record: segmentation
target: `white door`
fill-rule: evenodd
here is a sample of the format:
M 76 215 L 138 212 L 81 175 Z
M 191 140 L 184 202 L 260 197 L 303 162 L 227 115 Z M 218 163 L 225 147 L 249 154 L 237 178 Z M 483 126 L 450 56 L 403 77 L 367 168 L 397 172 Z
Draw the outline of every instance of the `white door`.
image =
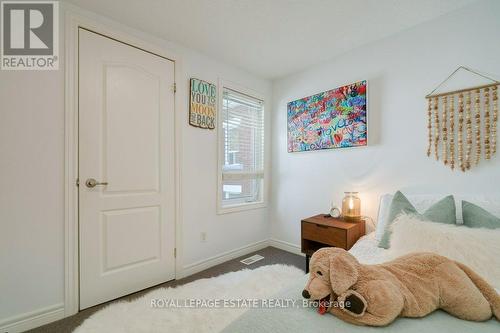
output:
M 80 308 L 83 309 L 175 278 L 174 169 L 174 65 L 173 61 L 89 31 L 80 28 L 79 33 L 79 233 L 80 259 Z

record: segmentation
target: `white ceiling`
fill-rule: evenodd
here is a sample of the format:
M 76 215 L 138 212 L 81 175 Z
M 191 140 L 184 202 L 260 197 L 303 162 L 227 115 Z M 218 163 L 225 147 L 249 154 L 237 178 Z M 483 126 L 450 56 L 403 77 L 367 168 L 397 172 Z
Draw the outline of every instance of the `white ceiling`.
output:
M 67 0 L 83 8 L 93 11 L 140 30 L 183 45 L 222 61 L 236 66 L 262 77 L 272 79 L 284 76 L 329 59 L 356 47 L 385 37 L 462 7 L 476 0 L 258 0 Z

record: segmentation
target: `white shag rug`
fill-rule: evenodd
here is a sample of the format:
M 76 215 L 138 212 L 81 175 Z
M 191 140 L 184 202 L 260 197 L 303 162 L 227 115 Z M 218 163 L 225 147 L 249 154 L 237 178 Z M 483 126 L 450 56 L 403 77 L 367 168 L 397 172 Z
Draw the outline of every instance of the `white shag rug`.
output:
M 245 269 L 240 271 L 227 273 L 216 277 L 197 280 L 187 284 L 173 288 L 162 288 L 154 290 L 141 297 L 130 302 L 126 301 L 113 303 L 89 317 L 73 332 L 78 333 L 112 333 L 116 332 L 145 333 L 219 332 L 248 309 L 244 308 L 204 307 L 193 308 L 171 307 L 163 307 L 165 300 L 179 300 L 182 305 L 186 299 L 217 300 L 262 299 L 269 299 L 282 288 L 292 284 L 306 274 L 297 267 L 277 264 L 257 268 L 253 270 Z M 151 305 L 152 301 L 161 306 L 155 308 Z

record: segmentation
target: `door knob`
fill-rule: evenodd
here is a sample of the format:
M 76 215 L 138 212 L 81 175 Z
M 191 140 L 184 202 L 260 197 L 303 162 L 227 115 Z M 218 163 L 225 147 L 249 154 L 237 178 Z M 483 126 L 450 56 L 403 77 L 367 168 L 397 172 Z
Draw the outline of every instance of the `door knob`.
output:
M 96 180 L 92 178 L 88 178 L 85 183 L 88 188 L 94 188 L 96 186 L 104 186 L 108 185 L 108 182 L 99 182 Z

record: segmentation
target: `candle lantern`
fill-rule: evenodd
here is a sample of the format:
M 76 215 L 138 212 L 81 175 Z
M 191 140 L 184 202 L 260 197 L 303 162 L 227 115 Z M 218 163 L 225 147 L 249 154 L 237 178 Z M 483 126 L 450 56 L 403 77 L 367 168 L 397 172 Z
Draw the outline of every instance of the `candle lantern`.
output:
M 344 219 L 354 221 L 359 221 L 361 218 L 361 201 L 358 196 L 358 192 L 345 192 L 345 196 L 342 202 L 342 215 Z

